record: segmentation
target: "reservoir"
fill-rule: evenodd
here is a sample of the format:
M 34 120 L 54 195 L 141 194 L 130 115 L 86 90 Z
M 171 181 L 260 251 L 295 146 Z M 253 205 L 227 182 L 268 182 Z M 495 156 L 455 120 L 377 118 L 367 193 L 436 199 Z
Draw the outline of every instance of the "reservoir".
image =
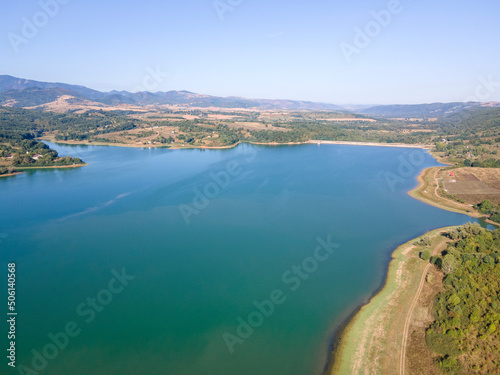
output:
M 337 325 L 381 285 L 392 253 L 398 245 L 435 228 L 461 224 L 473 220 L 467 216 L 441 210 L 411 198 L 407 192 L 417 185 L 416 177 L 423 168 L 439 165 L 425 150 L 418 149 L 317 144 L 272 147 L 243 144 L 224 150 L 196 150 L 142 149 L 94 146 L 66 146 L 49 144 L 61 154 L 79 157 L 90 165 L 82 168 L 32 171 L 0 181 L 0 261 L 4 301 L 7 301 L 7 263 L 16 262 L 16 369 L 7 369 L 7 373 L 135 375 L 146 374 L 191 375 L 320 375 L 327 361 L 332 335 Z M 2 318 L 2 346 L 9 349 L 7 337 L 8 323 Z

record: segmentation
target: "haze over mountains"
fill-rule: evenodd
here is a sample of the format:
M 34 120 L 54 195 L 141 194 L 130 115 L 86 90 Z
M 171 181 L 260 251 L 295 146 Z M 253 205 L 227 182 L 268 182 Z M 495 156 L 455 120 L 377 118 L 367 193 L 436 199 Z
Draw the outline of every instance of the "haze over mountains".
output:
M 126 91 L 101 92 L 83 86 L 60 83 L 50 83 L 18 78 L 6 75 L 0 75 L 0 105 L 10 105 L 18 107 L 35 106 L 51 102 L 63 95 L 68 95 L 74 97 L 74 101 L 92 101 L 108 105 L 130 104 L 137 105 L 183 105 L 195 107 L 247 108 L 268 109 L 311 110 L 342 110 L 341 106 L 331 104 L 289 100 L 249 99 L 237 97 L 229 97 L 225 98 L 198 94 L 187 91 L 149 92 L 141 92 L 133 93 Z
M 187 107 L 199 107 L 240 108 L 259 110 L 320 110 L 353 112 L 371 116 L 394 117 L 440 117 L 455 113 L 470 108 L 484 106 L 500 107 L 500 103 L 496 102 L 484 103 L 471 102 L 467 103 L 440 103 L 411 105 L 343 106 L 333 104 L 291 100 L 253 99 L 237 97 L 221 97 L 199 94 L 186 91 L 148 92 L 137 92 L 119 91 L 103 92 L 91 89 L 84 86 L 61 83 L 51 83 L 19 78 L 7 75 L 0 75 L 0 105 L 16 107 L 34 107 L 43 106 L 57 101 L 63 98 L 66 103 L 87 105 L 91 104 L 106 106 L 131 105 L 137 106 L 160 105 L 175 105 Z

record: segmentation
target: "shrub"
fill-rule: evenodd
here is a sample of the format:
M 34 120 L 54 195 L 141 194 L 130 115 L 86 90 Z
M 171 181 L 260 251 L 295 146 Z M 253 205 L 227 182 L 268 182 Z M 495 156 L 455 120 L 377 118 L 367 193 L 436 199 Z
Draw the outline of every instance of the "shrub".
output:
M 495 209 L 495 204 L 494 204 L 489 200 L 483 200 L 482 202 L 474 206 L 474 208 L 478 209 L 480 213 L 487 214 L 491 214 Z
M 459 346 L 457 339 L 448 335 L 439 333 L 432 331 L 428 331 L 426 335 L 426 342 L 430 350 L 434 352 L 442 355 L 455 356 L 460 354 Z
M 445 357 L 438 360 L 438 366 L 443 372 L 453 374 L 457 374 L 461 372 L 461 368 L 460 364 L 457 359 L 453 358 L 449 356 L 445 356 Z
M 428 261 L 430 259 L 431 255 L 430 251 L 427 249 L 423 251 L 420 254 L 420 258 L 425 261 Z

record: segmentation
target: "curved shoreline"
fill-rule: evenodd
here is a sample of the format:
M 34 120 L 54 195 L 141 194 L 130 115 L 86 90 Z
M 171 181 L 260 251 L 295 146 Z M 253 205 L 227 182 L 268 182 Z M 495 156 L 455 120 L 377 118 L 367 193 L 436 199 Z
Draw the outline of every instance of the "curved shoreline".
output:
M 24 173 L 22 172 L 13 172 L 15 173 L 2 174 L 1 173 L 0 178 L 9 177 L 15 176 Z
M 16 167 L 16 172 L 13 173 L 0 175 L 0 178 L 13 177 L 25 173 L 24 171 L 34 170 L 55 169 L 79 168 L 81 167 L 88 166 L 87 162 L 82 164 L 67 165 L 53 166 L 46 166 L 24 167 Z
M 329 356 L 324 369 L 324 375 L 328 375 L 333 374 L 333 370 L 342 344 L 342 339 L 346 333 L 349 326 L 360 312 L 363 307 L 368 305 L 385 287 L 389 273 L 389 267 L 384 268 L 383 281 L 369 296 L 364 303 L 357 305 L 353 311 L 345 318 L 341 322 L 334 330 L 329 347 Z M 394 252 L 388 257 L 389 263 L 391 263 Z
M 449 199 L 442 197 L 437 193 L 438 187 L 438 183 L 436 180 L 436 174 L 442 167 L 430 167 L 422 170 L 417 178 L 418 186 L 407 192 L 411 197 L 425 203 L 438 208 L 452 212 L 463 214 L 477 219 L 481 219 L 490 224 L 500 227 L 500 224 L 489 220 L 486 215 L 480 213 L 470 205 L 453 201 Z
M 382 299 L 393 280 L 391 278 L 396 271 L 395 269 L 409 260 L 411 258 L 402 253 L 408 247 L 420 238 L 451 229 L 456 227 L 448 227 L 435 229 L 418 237 L 400 245 L 392 252 L 388 266 L 385 270 L 383 281 L 371 295 L 367 302 L 357 306 L 351 314 L 341 322 L 334 332 L 330 347 L 330 354 L 327 362 L 325 366 L 325 375 L 339 375 L 344 374 L 340 370 L 346 366 L 346 362 L 350 360 L 349 358 L 344 358 L 346 351 L 352 350 L 352 344 L 346 342 L 353 330 L 359 329 L 360 321 L 367 320 L 365 311 L 378 302 L 378 299 Z M 482 218 L 488 223 L 500 227 L 500 224 L 491 221 L 469 206 L 440 197 L 437 193 L 437 183 L 435 179 L 435 174 L 443 167 L 431 167 L 422 170 L 417 178 L 418 182 L 418 186 L 407 192 L 411 197 L 425 203 L 441 209 L 466 215 L 475 218 Z M 429 185 L 435 192 L 435 201 L 427 198 L 422 194 L 422 190 L 429 190 Z M 433 176 L 433 180 L 429 182 L 429 173 Z
M 370 310 L 381 310 L 388 305 L 387 301 L 393 301 L 393 294 L 402 292 L 401 285 L 397 285 L 398 278 L 404 278 L 400 273 L 401 269 L 407 266 L 409 261 L 416 258 L 409 253 L 414 248 L 413 243 L 419 239 L 428 236 L 436 236 L 457 227 L 458 226 L 451 226 L 432 230 L 406 242 L 398 246 L 391 254 L 389 265 L 386 269 L 383 282 L 378 287 L 371 295 L 367 302 L 358 306 L 336 329 L 334 335 L 334 339 L 333 350 L 325 367 L 324 375 L 332 375 L 355 374 L 359 372 L 346 372 L 347 367 L 350 371 L 353 358 L 348 355 L 359 352 L 359 343 L 362 339 L 359 336 L 357 331 L 365 327 L 366 322 L 375 317 L 382 315 L 380 312 L 373 314 Z M 416 279 L 421 280 L 421 274 L 419 274 L 410 281 L 405 292 L 412 287 Z M 358 371 L 364 373 L 365 368 L 361 367 Z M 411 306 L 397 305 L 397 307 L 403 308 Z M 399 352 L 394 357 L 400 358 Z M 418 266 L 425 265 L 422 261 Z M 368 344 L 367 348 L 372 347 Z M 384 371 L 384 375 L 388 374 Z
M 93 141 L 91 143 L 83 141 L 63 141 L 46 138 L 41 138 L 40 139 L 57 144 L 68 145 L 106 146 L 137 148 L 167 148 L 172 150 L 183 149 L 226 149 L 233 148 L 242 143 L 247 143 L 256 145 L 279 146 L 301 145 L 308 144 L 324 144 L 343 145 L 366 146 L 388 147 L 407 148 L 419 148 L 429 150 L 432 145 L 413 144 L 391 143 L 362 142 L 350 141 L 339 141 L 317 140 L 309 140 L 301 142 L 258 142 L 247 140 L 241 140 L 231 145 L 219 146 L 177 146 L 171 147 L 163 144 L 159 145 L 149 144 L 138 144 L 118 143 Z
M 428 150 L 432 147 L 431 145 L 413 144 L 391 143 L 364 142 L 346 141 L 332 141 L 310 140 L 304 143 L 328 144 L 343 145 L 365 146 L 384 147 L 407 148 L 419 148 L 423 149 Z
M 17 167 L 17 169 L 21 171 L 24 170 L 32 170 L 51 169 L 71 168 L 77 168 L 81 167 L 88 166 L 87 162 L 82 164 L 62 165 L 56 166 L 58 165 L 52 166 L 45 166 L 25 167 Z
M 472 206 L 449 200 L 438 195 L 437 191 L 438 187 L 438 183 L 436 181 L 436 176 L 442 167 L 430 167 L 422 170 L 417 178 L 418 186 L 408 192 L 408 195 L 416 199 L 433 206 L 439 208 L 449 211 L 464 214 L 475 218 L 479 218 L 483 216 L 475 212 Z M 433 192 L 427 192 L 427 190 L 431 190 Z

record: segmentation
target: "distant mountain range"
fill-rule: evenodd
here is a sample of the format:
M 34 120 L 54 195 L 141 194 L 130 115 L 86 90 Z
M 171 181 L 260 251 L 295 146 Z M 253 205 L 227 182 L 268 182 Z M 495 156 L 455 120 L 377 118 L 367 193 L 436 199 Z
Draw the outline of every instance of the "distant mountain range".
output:
M 126 91 L 120 91 L 102 92 L 82 86 L 62 83 L 51 83 L 19 78 L 6 75 L 0 75 L 0 105 L 6 105 L 16 107 L 35 107 L 54 102 L 63 96 L 68 103 L 86 105 L 90 102 L 107 106 L 114 106 L 124 104 L 140 106 L 151 105 L 181 105 L 187 107 L 201 107 L 240 108 L 260 110 L 320 110 L 352 112 L 371 116 L 390 117 L 441 117 L 456 113 L 468 108 L 483 106 L 495 106 L 500 107 L 500 103 L 440 103 L 413 105 L 399 105 L 363 106 L 342 106 L 333 104 L 291 100 L 249 99 L 238 97 L 220 97 L 193 93 L 188 91 L 144 92 L 133 93 Z
M 220 97 L 198 94 L 187 91 L 149 92 L 140 92 L 134 93 L 123 91 L 100 92 L 83 86 L 60 83 L 50 83 L 18 78 L 6 75 L 0 75 L 0 105 L 9 105 L 17 107 L 25 107 L 36 106 L 52 102 L 63 95 L 72 96 L 75 103 L 87 101 L 91 101 L 108 105 L 128 104 L 135 105 L 181 105 L 195 107 L 244 108 L 267 109 L 308 110 L 327 110 L 334 111 L 343 110 L 343 107 L 337 105 L 304 101 L 285 100 L 251 99 L 236 97 Z
M 424 117 L 431 118 L 437 118 L 444 117 L 469 109 L 486 106 L 493 107 L 500 107 L 500 103 L 491 102 L 487 103 L 470 102 L 466 103 L 456 102 L 450 103 L 439 103 L 410 105 L 385 105 L 375 106 L 360 110 L 358 113 L 373 116 L 396 118 L 420 118 Z

